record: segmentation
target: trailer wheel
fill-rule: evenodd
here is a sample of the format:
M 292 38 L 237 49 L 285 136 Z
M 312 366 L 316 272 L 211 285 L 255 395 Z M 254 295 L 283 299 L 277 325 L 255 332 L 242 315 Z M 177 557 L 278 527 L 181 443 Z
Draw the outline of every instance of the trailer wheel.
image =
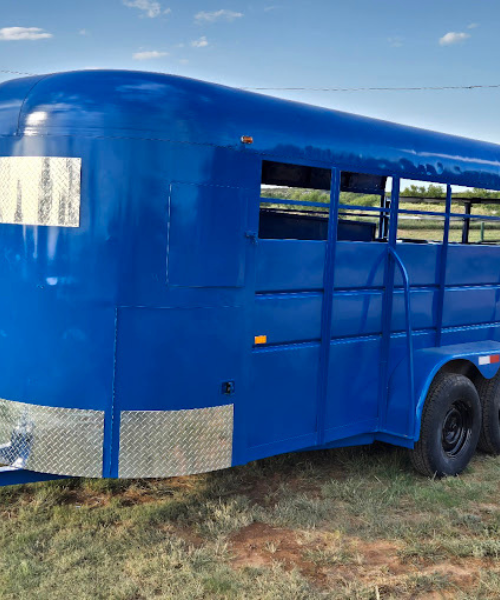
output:
M 422 475 L 440 477 L 459 474 L 466 468 L 475 451 L 481 431 L 481 403 L 475 387 L 466 376 L 449 373 L 441 373 L 436 376 L 431 386 L 424 405 L 421 426 L 420 439 L 410 453 L 413 465 Z
M 496 455 L 500 455 L 500 371 L 496 376 L 488 380 L 481 380 L 477 386 L 482 408 L 482 423 L 481 432 L 478 444 L 478 448 L 484 452 Z

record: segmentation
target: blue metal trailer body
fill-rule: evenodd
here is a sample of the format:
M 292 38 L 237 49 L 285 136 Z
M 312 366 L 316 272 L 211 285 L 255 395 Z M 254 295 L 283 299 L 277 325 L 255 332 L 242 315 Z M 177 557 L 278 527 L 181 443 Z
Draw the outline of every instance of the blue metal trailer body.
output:
M 0 276 L 4 292 L 0 297 L 0 430 L 4 460 L 15 467 L 57 475 L 101 477 L 160 477 L 206 471 L 298 449 L 363 443 L 379 439 L 411 448 L 417 439 L 423 400 L 436 371 L 450 360 L 468 360 L 487 378 L 495 376 L 498 364 L 478 365 L 478 357 L 500 352 L 500 247 L 446 244 L 380 243 L 335 241 L 341 170 L 401 178 L 500 190 L 500 147 L 271 98 L 180 77 L 135 72 L 87 71 L 21 79 L 0 85 L 0 157 L 43 157 L 81 159 L 81 194 L 78 226 L 31 224 L 26 221 L 0 223 Z M 332 169 L 329 237 L 326 241 L 257 239 L 263 159 Z M 266 345 L 253 344 L 257 335 L 266 335 Z M 253 144 L 241 143 L 244 135 L 253 137 Z M 404 310 L 411 299 L 411 316 Z M 12 447 L 15 437 L 23 450 Z

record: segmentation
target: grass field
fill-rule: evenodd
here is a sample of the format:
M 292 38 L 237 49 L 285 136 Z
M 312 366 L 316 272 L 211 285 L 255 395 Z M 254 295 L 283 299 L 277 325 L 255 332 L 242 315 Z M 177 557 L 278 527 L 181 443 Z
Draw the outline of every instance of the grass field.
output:
M 406 451 L 381 445 L 371 447 L 295 454 L 270 459 L 216 473 L 167 480 L 109 481 L 69 480 L 0 489 L 0 600 L 198 600 L 314 600 L 465 599 L 500 600 L 500 459 L 478 454 L 464 475 L 439 481 L 422 478 L 411 469 Z M 400 230 L 400 237 L 431 240 L 440 235 L 441 223 L 413 220 Z M 495 224 L 483 231 L 484 239 L 500 239 L 500 227 Z M 477 207 L 477 214 L 496 215 L 498 207 Z M 455 224 L 450 235 L 453 241 L 461 240 L 461 224 Z M 401 205 L 406 209 L 437 210 L 435 205 Z M 479 241 L 480 225 L 471 227 L 470 241 Z
M 383 446 L 287 455 L 212 474 L 166 480 L 122 482 L 70 480 L 0 489 L 0 599 L 76 600 L 223 599 L 403 599 L 407 598 L 500 599 L 500 460 L 478 454 L 465 475 L 436 482 L 423 478 L 412 471 L 405 451 Z
M 399 214 L 397 239 L 442 242 L 444 229 L 444 218 Z M 267 198 L 276 200 L 276 202 L 263 202 L 264 207 L 273 207 L 284 210 L 315 212 L 324 212 L 323 208 L 302 206 L 292 207 L 278 203 L 280 199 L 309 202 L 329 203 L 329 194 L 321 191 L 289 188 L 264 189 L 261 194 Z M 470 223 L 469 243 L 476 243 L 480 241 L 500 243 L 500 222 L 488 220 L 481 221 L 473 219 Z M 425 186 L 414 196 L 423 195 L 421 202 L 408 202 L 402 194 L 400 201 L 400 209 L 408 211 L 427 211 L 441 213 L 445 212 L 444 195 L 442 202 L 425 202 Z M 366 206 L 371 207 L 381 205 L 379 196 L 342 192 L 340 198 L 340 203 L 345 207 L 352 205 Z M 351 220 L 374 223 L 378 223 L 378 216 L 372 213 L 362 213 L 362 211 L 342 208 L 339 216 Z M 475 204 L 471 213 L 478 216 L 495 217 L 500 217 L 500 204 Z M 450 224 L 450 242 L 461 242 L 462 236 L 463 219 L 453 218 Z M 470 197 L 484 197 L 491 196 L 499 199 L 500 194 L 476 190 L 466 195 Z M 460 215 L 464 213 L 464 203 L 453 202 L 451 206 L 451 212 Z M 435 195 L 432 184 L 427 192 L 430 198 Z

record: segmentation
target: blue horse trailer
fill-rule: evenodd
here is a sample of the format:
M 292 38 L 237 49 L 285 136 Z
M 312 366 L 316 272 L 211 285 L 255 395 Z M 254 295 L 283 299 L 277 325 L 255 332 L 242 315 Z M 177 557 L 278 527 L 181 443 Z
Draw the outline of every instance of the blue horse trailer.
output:
M 475 223 L 500 220 L 494 215 L 474 214 L 463 188 L 485 188 L 484 202 L 494 202 L 492 191 L 500 191 L 500 146 L 393 124 L 170 75 L 119 71 L 84 71 L 16 79 L 0 85 L 0 365 L 0 484 L 8 484 L 70 476 L 118 478 L 166 477 L 211 471 L 286 452 L 384 442 L 408 448 L 419 472 L 438 476 L 462 472 L 477 447 L 500 454 L 500 245 L 468 239 Z M 399 198 L 405 186 L 416 180 L 441 186 L 445 197 L 426 210 L 405 209 Z M 443 226 L 440 239 L 416 241 L 404 235 L 401 224 L 407 217 L 434 219 Z M 327 191 L 327 202 L 313 194 L 276 200 L 275 191 L 285 187 Z M 461 240 L 453 240 L 453 223 L 464 222 Z M 379 203 L 360 202 L 366 195 Z

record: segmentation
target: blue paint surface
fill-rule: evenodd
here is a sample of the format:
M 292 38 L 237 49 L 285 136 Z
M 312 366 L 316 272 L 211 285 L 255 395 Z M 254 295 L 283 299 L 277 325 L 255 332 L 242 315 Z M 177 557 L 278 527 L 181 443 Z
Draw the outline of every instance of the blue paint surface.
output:
M 500 147 L 262 96 L 192 80 L 148 73 L 87 71 L 18 80 L 0 85 L 0 156 L 74 156 L 82 159 L 82 204 L 80 228 L 1 225 L 0 274 L 4 292 L 0 298 L 0 398 L 50 406 L 105 410 L 104 475 L 118 475 L 119 421 L 121 410 L 173 410 L 216 406 L 230 401 L 221 392 L 222 381 L 235 381 L 234 465 L 289 450 L 367 442 L 379 437 L 410 447 L 418 435 L 419 408 L 434 370 L 451 358 L 463 357 L 477 363 L 477 356 L 500 351 L 500 247 L 451 244 L 443 268 L 441 244 L 393 243 L 409 274 L 417 407 L 411 407 L 405 362 L 407 353 L 404 283 L 398 268 L 389 279 L 387 243 L 337 241 L 333 226 L 328 241 L 257 240 L 262 159 L 333 169 L 334 177 L 342 170 L 500 190 Z M 266 347 L 254 347 L 256 335 L 267 335 Z M 334 216 L 339 189 L 333 185 L 331 211 Z M 387 289 L 393 306 L 384 318 Z M 252 135 L 253 145 L 241 144 L 241 135 Z

